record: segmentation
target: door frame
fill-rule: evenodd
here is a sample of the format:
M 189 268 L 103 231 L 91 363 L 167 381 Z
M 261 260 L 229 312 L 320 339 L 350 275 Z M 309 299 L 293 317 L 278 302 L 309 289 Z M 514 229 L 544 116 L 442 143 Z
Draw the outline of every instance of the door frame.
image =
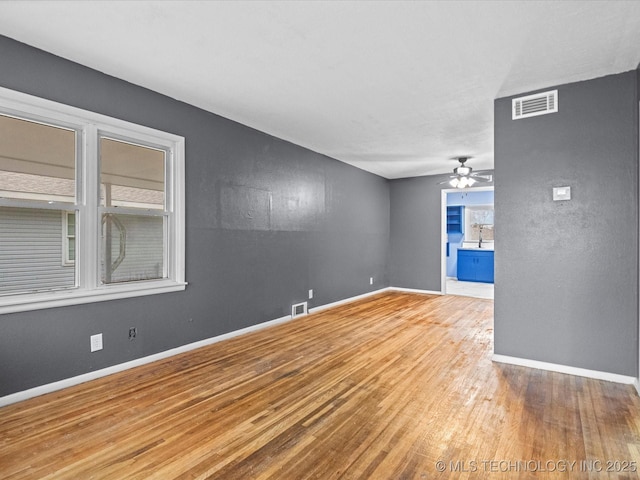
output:
M 635 381 L 635 388 L 640 396 L 640 288 L 638 294 L 638 301 L 639 303 L 637 313 L 637 320 L 638 342 L 638 359 L 637 369 L 638 367 L 637 375 Z M 639 241 L 637 246 L 638 250 L 638 283 L 640 286 L 640 243 Z M 638 232 L 640 236 L 640 225 L 638 225 Z M 639 120 L 640 118 L 640 101 L 639 103 Z M 638 178 L 640 182 L 640 170 L 638 171 L 639 176 Z M 639 127 L 638 133 L 640 137 L 640 125 Z M 640 151 L 638 151 L 639 159 L 640 162 Z M 640 204 L 636 208 L 640 208 Z
M 441 192 L 441 266 L 441 286 L 440 291 L 442 295 L 446 295 L 446 287 L 447 259 L 446 252 L 447 234 L 446 227 L 447 213 L 446 209 L 447 205 L 447 193 L 459 193 L 462 191 L 471 191 L 475 192 L 486 191 L 495 191 L 495 186 L 490 186 L 471 187 L 463 189 L 451 188 L 442 189 Z

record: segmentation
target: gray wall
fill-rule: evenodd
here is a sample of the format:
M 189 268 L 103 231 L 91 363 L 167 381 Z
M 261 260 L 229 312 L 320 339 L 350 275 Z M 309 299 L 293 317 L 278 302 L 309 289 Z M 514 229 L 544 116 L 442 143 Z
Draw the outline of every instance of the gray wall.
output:
M 446 179 L 448 175 L 439 175 L 390 180 L 391 216 L 391 238 L 389 270 L 391 286 L 398 287 L 434 291 L 441 291 L 441 241 L 442 203 L 441 194 L 442 190 L 451 188 L 448 184 L 438 185 L 438 183 Z M 452 170 L 457 164 L 452 162 Z M 487 170 L 488 175 L 494 173 Z
M 495 207 L 497 226 L 495 268 L 495 353 L 505 355 L 625 375 L 636 376 L 638 363 L 638 107 L 636 71 L 624 73 L 558 87 L 559 113 L 511 121 L 511 97 L 495 100 L 495 168 L 496 172 Z M 572 201 L 552 202 L 552 186 L 571 186 Z
M 391 215 L 391 232 L 389 272 L 391 285 L 395 287 L 439 291 L 441 287 L 441 188 L 437 184 L 441 177 L 426 176 L 390 181 Z
M 0 396 L 92 371 L 287 315 L 291 304 L 306 300 L 309 288 L 316 293 L 309 306 L 321 305 L 388 286 L 389 225 L 390 221 L 389 186 L 386 180 L 321 155 L 158 94 L 19 43 L 0 36 L 1 86 L 184 136 L 186 140 L 186 278 L 190 285 L 182 292 L 0 316 Z M 89 353 L 89 335 L 104 333 L 104 351 Z M 128 327 L 137 326 L 138 334 L 134 341 L 128 341 Z M 264 201 L 269 194 L 274 201 L 271 212 Z

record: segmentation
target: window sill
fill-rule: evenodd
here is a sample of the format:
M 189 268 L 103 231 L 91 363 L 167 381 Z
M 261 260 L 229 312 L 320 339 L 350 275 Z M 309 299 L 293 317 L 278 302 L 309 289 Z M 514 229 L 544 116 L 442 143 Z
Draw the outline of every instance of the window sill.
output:
M 105 286 L 91 291 L 75 289 L 63 290 L 51 292 L 0 297 L 0 314 L 5 314 L 60 307 L 143 296 L 173 292 L 184 291 L 188 283 L 163 280 L 161 281 L 147 282 L 143 284 L 126 284 Z

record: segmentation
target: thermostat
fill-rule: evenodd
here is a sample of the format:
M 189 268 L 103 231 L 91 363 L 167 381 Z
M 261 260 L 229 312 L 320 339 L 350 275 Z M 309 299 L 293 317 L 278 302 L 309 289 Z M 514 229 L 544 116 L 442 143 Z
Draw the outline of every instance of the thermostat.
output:
M 565 187 L 553 187 L 553 200 L 555 201 L 570 200 L 571 198 L 571 187 L 567 186 L 563 186 Z

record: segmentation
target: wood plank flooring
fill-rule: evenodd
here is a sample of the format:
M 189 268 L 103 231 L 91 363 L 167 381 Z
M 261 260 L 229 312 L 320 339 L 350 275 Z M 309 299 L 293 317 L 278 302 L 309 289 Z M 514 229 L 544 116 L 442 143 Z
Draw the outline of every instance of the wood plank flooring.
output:
M 5 479 L 343 479 L 534 478 L 565 479 L 640 478 L 631 462 L 640 462 L 640 400 L 633 387 L 491 362 L 493 302 L 481 299 L 386 292 L 382 294 L 164 360 L 0 409 L 0 478 Z

